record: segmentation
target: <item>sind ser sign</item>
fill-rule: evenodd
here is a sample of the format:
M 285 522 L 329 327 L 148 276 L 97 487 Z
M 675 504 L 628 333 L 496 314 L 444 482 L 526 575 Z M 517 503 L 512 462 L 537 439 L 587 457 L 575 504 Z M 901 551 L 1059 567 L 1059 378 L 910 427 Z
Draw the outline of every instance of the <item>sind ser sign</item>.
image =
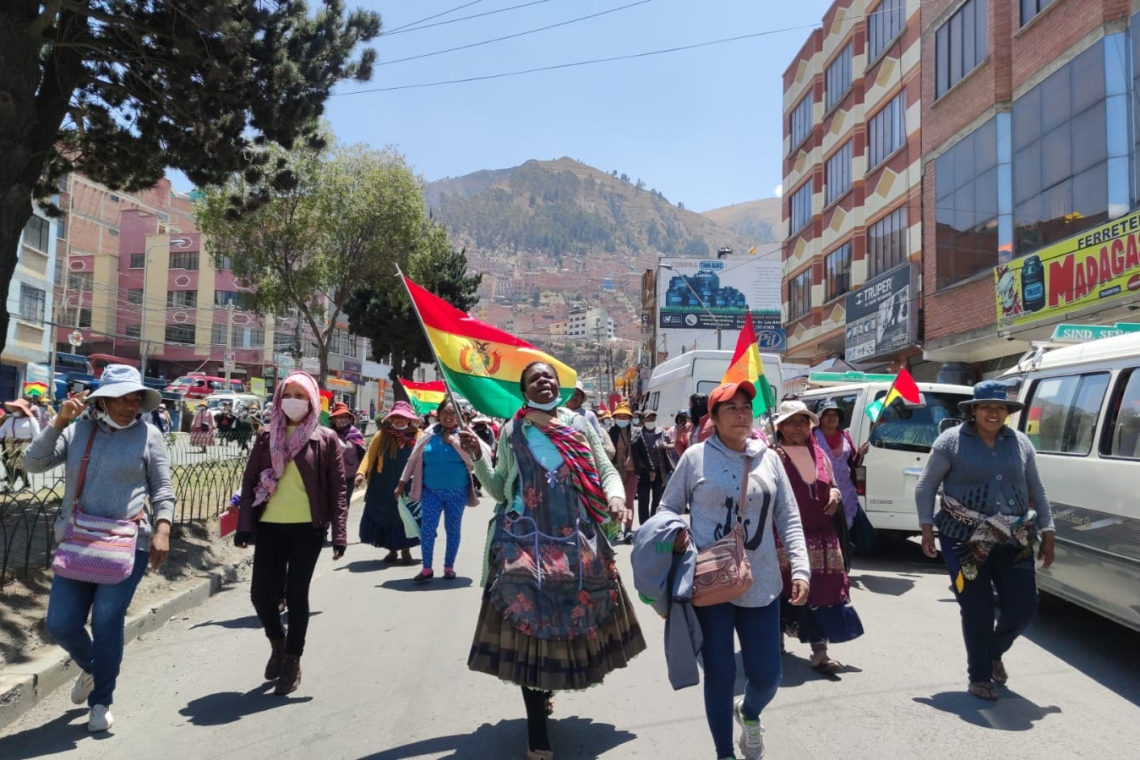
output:
M 1068 312 L 1102 303 L 1140 296 L 1140 211 L 994 268 L 997 302 L 997 320 L 999 329 L 1017 328 Z

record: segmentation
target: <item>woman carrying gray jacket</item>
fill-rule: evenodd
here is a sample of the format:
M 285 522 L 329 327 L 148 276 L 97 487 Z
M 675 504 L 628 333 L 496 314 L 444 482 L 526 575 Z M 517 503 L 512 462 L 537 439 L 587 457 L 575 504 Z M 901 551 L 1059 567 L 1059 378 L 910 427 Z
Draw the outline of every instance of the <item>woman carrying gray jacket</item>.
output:
M 773 531 L 773 525 L 783 544 L 792 568 L 791 604 L 802 605 L 807 601 L 811 572 L 797 504 L 781 460 L 763 441 L 751 438 L 755 387 L 748 382 L 722 384 L 708 396 L 709 416 L 716 433 L 701 443 L 690 446 L 682 455 L 661 499 L 660 509 L 683 515 L 687 507 L 691 513 L 691 539 L 698 549 L 706 548 L 734 530 L 743 474 L 748 467 L 747 499 L 740 511 L 745 533 L 745 546 L 753 577 L 752 587 L 735 600 L 717 605 L 694 607 L 704 637 L 701 652 L 705 672 L 704 695 L 706 715 L 719 758 L 734 758 L 732 719 L 741 725 L 740 749 L 747 760 L 755 760 L 765 753 L 760 713 L 774 697 L 781 678 L 780 645 L 780 598 L 783 584 Z M 739 638 L 747 683 L 744 696 L 734 700 L 735 666 L 734 630 Z M 673 549 L 682 553 L 688 545 L 687 535 L 680 533 Z
M 55 528 L 57 542 L 71 518 L 83 456 L 91 441 L 89 462 L 81 496 L 82 510 L 91 515 L 140 522 L 132 574 L 117 584 L 99 584 L 55 576 L 51 586 L 46 624 L 48 632 L 81 669 L 70 695 L 74 704 L 89 704 L 88 731 L 106 731 L 114 723 L 110 708 L 123 654 L 125 614 L 148 564 L 155 570 L 167 559 L 175 498 L 171 483 L 168 453 L 161 431 L 142 420 L 161 403 L 160 393 L 141 384 L 138 371 L 130 366 L 110 364 L 105 368 L 99 389 L 89 395 L 86 391 L 64 401 L 56 418 L 35 438 L 23 457 L 28 472 L 44 472 L 63 463 L 65 467 L 65 490 Z M 90 402 L 92 406 L 91 419 L 76 420 Z M 85 626 L 89 615 L 91 619 L 90 635 Z

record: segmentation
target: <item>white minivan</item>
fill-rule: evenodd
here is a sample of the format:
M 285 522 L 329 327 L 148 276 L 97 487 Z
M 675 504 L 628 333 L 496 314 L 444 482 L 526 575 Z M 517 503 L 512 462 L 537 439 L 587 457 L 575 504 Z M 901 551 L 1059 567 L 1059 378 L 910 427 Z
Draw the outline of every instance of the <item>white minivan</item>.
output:
M 856 446 L 868 440 L 871 445 L 855 480 L 864 509 L 876 530 L 916 533 L 920 531 L 914 496 L 915 485 L 926 463 L 931 446 L 940 433 L 943 421 L 959 419 L 958 402 L 972 398 L 972 387 L 938 383 L 917 383 L 923 402 L 918 406 L 899 401 L 883 411 L 877 424 L 872 422 L 865 412 L 868 405 L 887 395 L 894 375 L 868 375 L 857 372 L 840 373 L 817 373 L 809 376 L 809 389 L 798 397 L 813 411 L 833 400 L 843 412 L 843 427 L 848 429 Z
M 731 362 L 733 351 L 721 350 L 693 350 L 661 363 L 654 369 L 644 396 L 643 408 L 655 410 L 663 421 L 668 418 L 670 425 L 675 414 L 680 410 L 689 408 L 690 396 L 695 393 L 707 395 L 719 385 Z M 771 398 L 778 403 L 783 385 L 782 362 L 777 354 L 761 354 L 765 377 L 771 386 Z
M 1051 568 L 1037 571 L 1037 585 L 1044 591 L 1080 605 L 1140 632 L 1140 470 L 1140 334 L 1129 334 L 1041 352 L 1002 379 L 1013 387 L 1021 386 L 1017 398 L 1026 405 L 1012 423 L 1029 437 L 1037 452 L 1037 466 L 1053 509 L 1056 532 L 1055 561 Z

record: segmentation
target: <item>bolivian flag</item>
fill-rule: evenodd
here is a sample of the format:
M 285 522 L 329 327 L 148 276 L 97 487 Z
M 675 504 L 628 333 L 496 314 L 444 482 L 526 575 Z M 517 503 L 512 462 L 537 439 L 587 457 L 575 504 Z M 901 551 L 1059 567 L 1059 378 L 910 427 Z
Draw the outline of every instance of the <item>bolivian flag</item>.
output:
M 416 413 L 421 415 L 425 415 L 438 408 L 446 396 L 446 387 L 443 381 L 436 381 L 419 383 L 402 379 L 399 380 L 405 390 Z
M 763 364 L 759 350 L 751 313 L 746 311 L 745 325 L 740 333 L 730 366 L 722 378 L 722 383 L 749 381 L 756 387 L 757 393 L 753 403 L 753 414 L 756 418 L 775 406 L 771 386 L 764 374 Z
M 885 397 L 870 404 L 865 412 L 872 422 L 877 422 L 883 411 L 888 408 L 897 400 L 902 399 L 912 404 L 916 405 L 921 403 L 921 393 L 915 381 L 907 369 L 901 368 Z
M 27 397 L 42 398 L 47 395 L 48 388 L 46 384 L 41 382 L 25 382 L 23 386 L 23 395 Z
M 473 318 L 403 276 L 404 282 L 440 364 L 445 379 L 454 391 L 468 400 L 479 412 L 492 417 L 512 417 L 524 402 L 519 380 L 525 367 L 536 360 L 551 364 L 557 374 L 562 391 L 562 403 L 566 402 L 573 392 L 577 378 L 573 369 L 519 338 Z

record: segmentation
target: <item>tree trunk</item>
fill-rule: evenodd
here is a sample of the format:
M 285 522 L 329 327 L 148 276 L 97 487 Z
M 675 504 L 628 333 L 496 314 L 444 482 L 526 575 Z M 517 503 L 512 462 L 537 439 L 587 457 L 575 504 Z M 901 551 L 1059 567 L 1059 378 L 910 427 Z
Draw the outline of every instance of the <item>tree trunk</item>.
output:
M 392 385 L 394 400 L 409 402 L 409 399 L 403 385 L 398 381 L 402 378 L 399 369 L 399 365 L 394 360 L 389 373 L 389 379 Z

